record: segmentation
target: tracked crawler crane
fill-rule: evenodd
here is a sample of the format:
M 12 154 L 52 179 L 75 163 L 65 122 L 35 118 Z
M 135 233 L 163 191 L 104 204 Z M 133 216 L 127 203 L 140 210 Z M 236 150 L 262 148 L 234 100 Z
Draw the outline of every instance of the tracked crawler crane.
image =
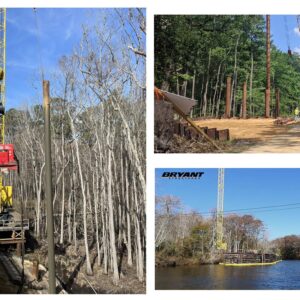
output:
M 225 169 L 221 168 L 218 171 L 218 189 L 217 210 L 217 214 L 216 219 L 217 217 L 216 228 L 216 249 L 219 250 L 226 250 L 227 248 L 227 244 L 223 242 L 223 224 L 224 204 L 224 170 Z
M 12 144 L 5 144 L 5 103 L 6 81 L 6 8 L 0 8 L 0 214 L 7 208 L 12 206 L 12 186 L 3 186 L 3 173 L 7 173 L 11 170 L 18 170 L 18 163 L 14 152 L 14 148 Z

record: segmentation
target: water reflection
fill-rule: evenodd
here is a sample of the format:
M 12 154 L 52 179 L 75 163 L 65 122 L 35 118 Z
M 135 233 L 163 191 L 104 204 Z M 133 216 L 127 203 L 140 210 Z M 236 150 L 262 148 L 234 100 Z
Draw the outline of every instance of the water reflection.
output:
M 227 267 L 220 265 L 211 265 L 191 266 L 159 268 L 156 268 L 156 289 L 206 289 L 210 290 L 215 289 L 240 289 L 244 290 L 249 289 L 300 289 L 300 261 L 284 261 L 272 266 L 242 267 Z

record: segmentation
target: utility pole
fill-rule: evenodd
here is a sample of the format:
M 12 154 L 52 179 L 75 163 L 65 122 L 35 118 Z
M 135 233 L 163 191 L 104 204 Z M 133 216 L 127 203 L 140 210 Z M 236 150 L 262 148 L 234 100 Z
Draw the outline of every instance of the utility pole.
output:
M 270 32 L 270 15 L 267 15 L 266 18 L 266 82 L 265 101 L 265 117 L 268 118 L 270 117 L 270 103 L 271 85 L 271 79 L 270 75 L 271 63 L 271 51 Z
M 46 201 L 47 223 L 47 229 L 48 251 L 48 261 L 49 283 L 49 294 L 55 294 L 56 292 L 55 262 L 54 243 L 54 229 L 53 218 L 52 185 L 52 171 L 51 148 L 51 143 L 50 108 L 49 82 L 49 81 L 44 80 L 43 83 L 44 115 L 45 143 L 45 162 L 46 184 L 45 188 L 46 194 Z

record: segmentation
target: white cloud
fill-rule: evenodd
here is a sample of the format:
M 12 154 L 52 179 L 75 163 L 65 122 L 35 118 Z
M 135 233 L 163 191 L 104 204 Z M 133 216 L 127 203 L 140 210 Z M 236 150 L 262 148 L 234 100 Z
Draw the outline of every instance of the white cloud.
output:
M 65 40 L 68 40 L 74 33 L 74 20 L 72 16 L 70 20 L 69 19 L 69 24 L 66 29 L 65 32 Z
M 300 54 L 300 47 L 296 47 L 293 49 L 293 53 L 294 52 L 298 54 Z
M 300 28 L 299 27 L 295 27 L 293 30 L 296 35 L 300 37 Z
M 14 26 L 15 28 L 28 34 L 37 37 L 42 37 L 42 32 L 37 28 L 30 26 L 25 26 L 20 22 L 18 22 L 18 20 L 14 18 L 7 18 L 7 23 Z
M 7 67 L 21 68 L 24 69 L 36 69 L 36 68 L 33 64 L 32 62 L 27 62 L 19 60 L 18 61 L 16 60 L 8 60 L 7 63 Z

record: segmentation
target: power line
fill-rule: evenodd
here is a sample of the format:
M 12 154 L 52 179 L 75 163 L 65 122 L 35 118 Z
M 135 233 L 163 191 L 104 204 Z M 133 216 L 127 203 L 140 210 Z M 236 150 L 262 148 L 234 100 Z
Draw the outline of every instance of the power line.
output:
M 277 205 L 263 206 L 259 207 L 245 208 L 230 210 L 225 210 L 224 213 L 227 212 L 239 211 L 243 211 L 263 209 L 270 208 L 285 207 L 289 206 L 300 205 L 300 202 L 298 202 L 294 203 L 285 204 Z
M 287 210 L 295 209 L 299 209 L 300 207 L 300 206 L 298 207 L 291 207 L 278 209 L 262 210 L 255 211 L 256 213 L 265 212 L 273 212 Z
M 37 12 L 37 8 L 33 8 L 34 17 L 35 21 L 36 33 L 37 51 L 38 51 L 39 64 L 42 80 L 43 82 L 44 78 L 44 73 L 43 60 L 42 55 L 41 38 L 41 32 L 38 19 Z
M 229 214 L 237 212 L 263 212 L 278 211 L 294 209 L 299 209 L 300 207 L 300 206 L 296 207 L 294 206 L 296 205 L 300 205 L 300 202 L 295 202 L 297 203 L 293 203 L 277 205 L 263 206 L 259 207 L 245 208 L 229 210 L 225 210 L 224 213 L 228 215 Z M 204 215 L 210 215 L 214 212 L 211 211 L 209 212 L 198 212 L 184 213 L 181 215 L 189 215 L 193 214 Z M 292 206 L 294 207 L 289 207 Z

